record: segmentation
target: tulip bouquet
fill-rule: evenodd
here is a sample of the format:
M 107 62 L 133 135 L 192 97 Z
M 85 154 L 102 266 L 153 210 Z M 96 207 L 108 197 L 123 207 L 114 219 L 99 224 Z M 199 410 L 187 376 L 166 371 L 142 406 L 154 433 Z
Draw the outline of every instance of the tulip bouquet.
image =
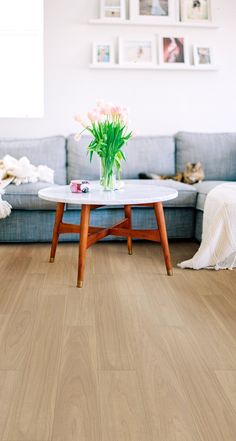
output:
M 88 152 L 90 156 L 90 161 L 92 161 L 93 155 L 95 153 L 100 157 L 101 163 L 101 184 L 105 190 L 114 190 L 116 187 L 116 174 L 120 177 L 122 160 L 125 160 L 125 155 L 122 149 L 132 136 L 132 132 L 128 132 L 128 109 L 124 107 L 108 104 L 102 101 L 99 101 L 94 109 L 87 114 L 89 122 L 85 123 L 79 115 L 75 118 L 84 128 L 80 134 L 75 136 L 77 140 L 79 140 L 83 132 L 87 130 L 92 135 L 93 139 L 88 147 Z

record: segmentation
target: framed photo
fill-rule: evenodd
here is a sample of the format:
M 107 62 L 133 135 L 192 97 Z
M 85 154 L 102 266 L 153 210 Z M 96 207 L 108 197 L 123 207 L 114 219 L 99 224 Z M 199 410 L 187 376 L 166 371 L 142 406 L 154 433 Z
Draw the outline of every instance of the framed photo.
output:
M 188 65 L 189 63 L 188 49 L 187 42 L 186 38 L 178 37 L 173 37 L 161 36 L 159 39 L 159 58 L 160 64 L 167 64 L 175 66 L 180 65 Z
M 113 43 L 108 41 L 109 42 L 94 42 L 93 45 L 93 64 L 99 65 L 104 64 L 104 65 L 113 64 L 115 63 L 115 56 L 114 45 Z
M 213 57 L 213 52 L 211 47 L 203 45 L 195 45 L 194 48 L 194 65 L 199 66 L 207 66 L 212 65 L 214 64 Z
M 156 42 L 154 37 L 149 38 L 145 37 L 146 38 L 134 39 L 119 39 L 119 63 L 123 65 L 139 65 L 143 66 L 156 64 L 157 60 L 156 55 Z
M 211 7 L 211 0 L 181 0 L 181 21 L 186 22 L 209 22 L 212 20 Z
M 138 21 L 152 24 L 169 23 L 174 23 L 177 18 L 176 4 L 175 0 L 130 0 L 130 19 L 134 21 Z
M 101 19 L 109 19 L 120 20 L 125 19 L 126 13 L 126 5 L 125 0 L 100 0 L 101 2 Z

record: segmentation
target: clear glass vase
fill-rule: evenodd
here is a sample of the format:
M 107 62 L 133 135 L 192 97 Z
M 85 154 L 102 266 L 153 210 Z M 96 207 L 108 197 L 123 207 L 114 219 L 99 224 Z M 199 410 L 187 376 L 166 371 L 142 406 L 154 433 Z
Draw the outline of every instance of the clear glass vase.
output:
M 104 191 L 114 191 L 116 188 L 116 168 L 114 163 L 109 163 L 109 166 L 107 163 L 104 159 L 101 159 L 100 164 L 100 183 L 103 188 Z

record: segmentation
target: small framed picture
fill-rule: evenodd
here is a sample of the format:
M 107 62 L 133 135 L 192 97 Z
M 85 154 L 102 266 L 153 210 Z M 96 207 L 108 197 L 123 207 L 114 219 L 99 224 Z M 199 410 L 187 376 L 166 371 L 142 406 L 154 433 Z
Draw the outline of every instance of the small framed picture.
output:
M 175 0 L 130 0 L 130 16 L 131 20 L 143 22 L 153 24 L 170 23 L 174 23 L 177 17 L 176 4 Z
M 123 65 L 143 65 L 143 66 L 156 64 L 157 61 L 156 56 L 156 43 L 155 38 L 151 37 L 152 38 L 148 38 L 144 38 L 136 39 L 119 39 L 119 63 Z
M 115 63 L 115 55 L 114 46 L 113 42 L 94 42 L 93 45 L 93 64 L 99 65 L 104 64 L 104 65 L 113 64 Z
M 120 20 L 125 19 L 126 13 L 126 5 L 125 0 L 101 0 L 101 19 L 109 19 Z
M 211 7 L 211 0 L 181 0 L 181 21 L 184 22 L 209 22 L 212 20 Z
M 212 65 L 214 64 L 213 57 L 213 52 L 211 47 L 202 45 L 195 45 L 194 48 L 194 65 L 199 66 L 207 66 Z
M 188 65 L 189 63 L 188 48 L 186 38 L 161 36 L 159 39 L 159 58 L 160 64 L 179 65 Z

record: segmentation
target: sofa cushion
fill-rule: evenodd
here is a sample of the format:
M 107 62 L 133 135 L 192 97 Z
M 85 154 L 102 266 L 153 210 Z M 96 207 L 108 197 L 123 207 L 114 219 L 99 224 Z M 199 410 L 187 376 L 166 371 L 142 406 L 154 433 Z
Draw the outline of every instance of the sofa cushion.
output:
M 166 174 L 175 175 L 175 147 L 174 138 L 170 136 L 158 136 L 156 137 L 136 137 L 132 139 L 124 149 L 127 159 L 122 165 L 122 179 L 136 179 L 141 172 L 149 173 Z M 75 141 L 73 134 L 68 139 L 67 150 L 68 148 L 68 177 L 69 181 L 73 179 L 99 179 L 100 169 L 100 163 L 99 158 L 95 154 L 91 164 L 87 152 L 87 148 L 91 140 L 91 137 L 82 137 L 79 142 Z
M 56 137 L 51 137 L 39 139 L 0 139 L 0 159 L 1 159 L 8 154 L 18 159 L 25 155 L 30 160 L 32 164 L 36 166 L 41 165 L 46 165 L 55 171 L 55 183 L 60 184 L 66 184 L 66 142 L 64 136 L 54 136 Z
M 31 183 L 27 184 L 23 184 L 18 186 L 12 184 L 8 186 L 5 190 L 5 194 L 3 195 L 3 199 L 7 201 L 12 205 L 13 209 L 20 210 L 55 210 L 56 204 L 53 202 L 46 201 L 39 198 L 38 195 L 38 191 L 51 185 L 47 183 L 38 182 L 33 184 Z
M 205 134 L 181 132 L 176 135 L 176 163 L 177 171 L 181 173 L 184 169 L 187 162 L 197 163 L 199 160 L 203 165 L 206 180 L 223 180 L 227 181 L 236 180 L 236 133 L 214 134 Z
M 196 208 L 199 210 L 204 211 L 204 207 L 206 199 L 207 196 L 210 191 L 216 187 L 216 186 L 225 183 L 222 181 L 205 181 L 194 185 L 198 193 L 197 200 Z
M 168 187 L 176 189 L 178 192 L 178 198 L 168 201 L 163 204 L 165 207 L 184 208 L 195 208 L 196 204 L 197 195 L 197 191 L 195 187 L 182 183 L 177 182 L 172 180 L 143 180 L 128 180 L 127 186 L 131 182 L 136 182 L 140 184 L 140 182 L 144 185 L 157 185 L 161 187 Z M 80 205 L 69 204 L 68 207 L 69 210 L 73 210 L 80 209 Z M 111 209 L 119 207 L 116 206 L 112 206 Z M 102 209 L 107 208 L 108 207 L 103 207 Z

